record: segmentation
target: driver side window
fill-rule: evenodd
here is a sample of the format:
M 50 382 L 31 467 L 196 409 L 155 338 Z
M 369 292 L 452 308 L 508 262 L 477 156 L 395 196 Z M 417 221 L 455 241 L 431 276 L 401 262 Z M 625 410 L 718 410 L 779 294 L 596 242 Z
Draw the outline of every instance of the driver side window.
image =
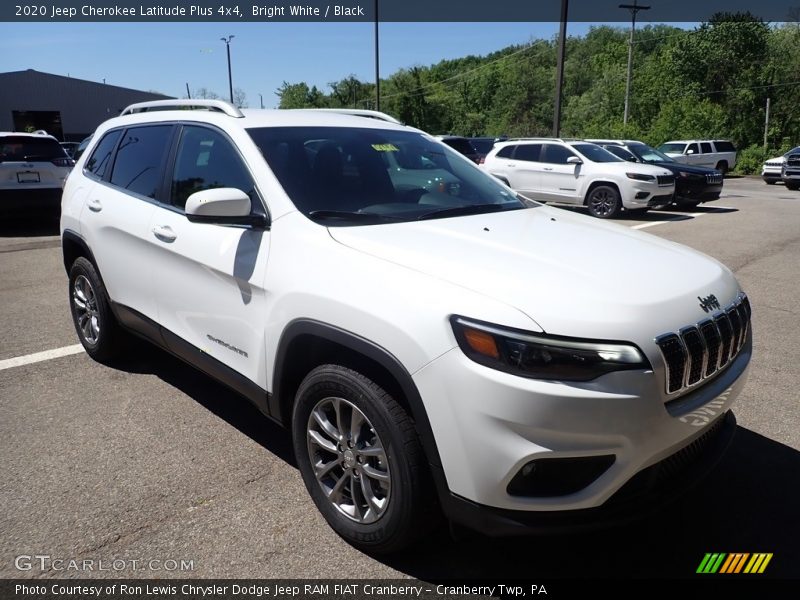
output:
M 217 188 L 236 188 L 249 195 L 254 206 L 258 205 L 254 182 L 242 160 L 229 141 L 220 133 L 210 128 L 195 126 L 184 126 L 182 132 L 175 163 L 171 187 L 170 203 L 174 206 L 183 210 L 189 195 L 199 191 Z

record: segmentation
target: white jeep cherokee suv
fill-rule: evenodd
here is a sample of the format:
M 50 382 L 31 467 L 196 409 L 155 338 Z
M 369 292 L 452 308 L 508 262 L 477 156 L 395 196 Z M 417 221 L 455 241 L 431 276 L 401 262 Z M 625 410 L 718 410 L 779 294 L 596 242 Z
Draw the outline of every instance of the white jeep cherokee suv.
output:
M 592 215 L 601 218 L 615 218 L 623 209 L 643 212 L 653 207 L 664 206 L 672 202 L 675 190 L 675 179 L 673 173 L 665 168 L 625 161 L 593 143 L 552 138 L 528 138 L 498 142 L 484 160 L 483 168 L 522 195 L 535 200 L 586 206 Z
M 611 522 L 660 505 L 712 466 L 730 441 L 735 422 L 730 408 L 743 386 L 751 353 L 750 305 L 728 268 L 689 248 L 616 225 L 522 200 L 463 156 L 423 132 L 386 121 L 319 111 L 239 110 L 221 101 L 173 101 L 134 105 L 100 126 L 65 186 L 62 220 L 63 257 L 69 276 L 69 301 L 77 333 L 89 356 L 105 362 L 125 348 L 128 333 L 140 335 L 230 386 L 291 432 L 298 465 L 311 497 L 330 525 L 349 542 L 371 552 L 397 551 L 425 533 L 442 511 L 451 520 L 494 535 Z M 396 188 L 381 155 L 400 152 L 449 173 L 457 184 L 431 190 L 421 174 L 419 186 Z

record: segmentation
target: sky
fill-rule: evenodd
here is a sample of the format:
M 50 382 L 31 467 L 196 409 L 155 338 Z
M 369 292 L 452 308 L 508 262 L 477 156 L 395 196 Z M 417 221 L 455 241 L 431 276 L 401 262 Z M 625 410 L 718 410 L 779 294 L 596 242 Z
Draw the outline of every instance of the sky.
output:
M 352 74 L 363 81 L 374 81 L 374 23 L 310 23 L 304 22 L 226 23 L 0 23 L 0 72 L 30 69 L 142 90 L 153 91 L 176 97 L 185 97 L 187 82 L 191 90 L 206 88 L 226 98 L 228 94 L 227 61 L 223 36 L 234 35 L 231 45 L 233 85 L 244 90 L 249 107 L 259 107 L 261 93 L 265 108 L 276 107 L 278 100 L 275 92 L 283 82 L 296 83 L 303 81 L 327 91 L 328 84 Z M 523 44 L 536 39 L 553 39 L 558 33 L 558 23 L 380 23 L 380 75 L 385 78 L 399 69 L 470 55 L 483 55 L 514 44 Z M 591 23 L 569 23 L 567 35 L 585 35 Z M 616 26 L 629 27 L 627 23 L 612 23 Z M 681 23 L 676 25 L 686 28 L 694 24 Z

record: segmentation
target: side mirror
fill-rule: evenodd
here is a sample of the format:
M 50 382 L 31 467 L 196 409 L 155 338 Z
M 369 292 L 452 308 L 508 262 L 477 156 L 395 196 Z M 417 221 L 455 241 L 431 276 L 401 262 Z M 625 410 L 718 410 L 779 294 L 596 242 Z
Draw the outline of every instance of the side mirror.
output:
M 238 225 L 266 225 L 266 219 L 259 215 L 251 215 L 252 204 L 249 196 L 239 189 L 233 188 L 216 188 L 196 192 L 190 195 L 185 206 L 185 213 L 188 220 L 192 222 L 215 224 Z
M 626 159 L 628 162 L 637 163 L 638 161 L 636 157 L 632 156 L 631 156 Z
M 579 165 L 584 163 L 583 162 L 579 157 L 575 156 L 572 156 L 567 159 L 567 164 Z
M 689 155 L 695 154 L 695 151 L 692 149 L 690 149 L 686 151 L 686 154 Z

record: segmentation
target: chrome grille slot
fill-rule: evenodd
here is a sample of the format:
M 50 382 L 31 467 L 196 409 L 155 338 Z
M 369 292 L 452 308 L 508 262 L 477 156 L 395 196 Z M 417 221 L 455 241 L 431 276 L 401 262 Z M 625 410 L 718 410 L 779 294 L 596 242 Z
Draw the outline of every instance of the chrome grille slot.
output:
M 721 335 L 720 358 L 719 362 L 720 368 L 727 364 L 730 358 L 730 352 L 733 333 L 730 321 L 725 313 L 722 313 L 714 318 Z
M 751 309 L 748 299 L 741 293 L 734 303 L 717 312 L 713 317 L 681 329 L 679 334 L 667 333 L 657 337 L 655 341 L 661 352 L 665 367 L 666 390 L 668 394 L 673 394 L 702 383 L 733 361 L 743 347 L 749 332 Z
M 685 385 L 693 385 L 701 379 L 704 371 L 706 356 L 706 350 L 705 345 L 697 327 L 691 327 L 681 330 L 681 337 L 688 354 L 689 365 L 687 371 L 687 377 Z
M 673 393 L 683 387 L 684 383 L 684 375 L 687 363 L 686 350 L 679 336 L 675 334 L 668 334 L 657 339 L 656 342 L 660 349 L 667 365 L 667 388 L 669 393 Z
M 715 323 L 711 320 L 706 320 L 700 324 L 700 330 L 703 336 L 709 354 L 706 367 L 705 377 L 712 375 L 717 369 L 719 365 L 719 349 L 721 338 L 719 331 Z

